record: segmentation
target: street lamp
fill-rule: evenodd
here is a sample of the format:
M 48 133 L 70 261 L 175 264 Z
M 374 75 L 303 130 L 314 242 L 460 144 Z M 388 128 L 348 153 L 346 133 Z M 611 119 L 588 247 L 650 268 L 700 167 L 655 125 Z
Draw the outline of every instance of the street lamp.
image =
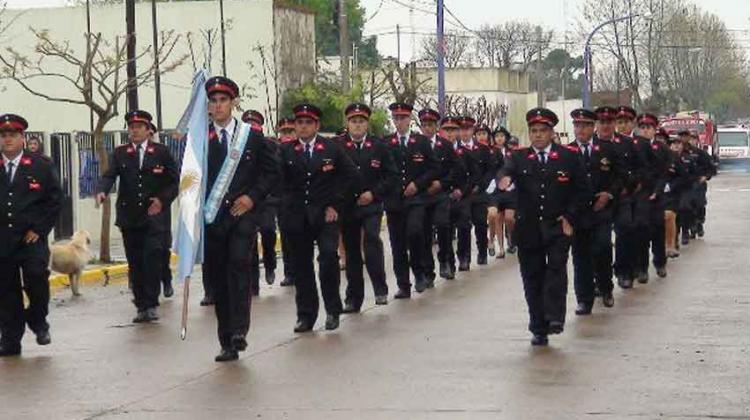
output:
M 590 44 L 594 35 L 605 26 L 611 24 L 641 16 L 641 14 L 632 14 L 625 16 L 609 20 L 596 27 L 589 35 L 585 44 L 584 57 L 584 81 L 582 89 L 583 106 L 587 108 L 590 106 L 590 95 L 589 86 L 590 82 L 589 78 L 590 70 L 591 53 Z

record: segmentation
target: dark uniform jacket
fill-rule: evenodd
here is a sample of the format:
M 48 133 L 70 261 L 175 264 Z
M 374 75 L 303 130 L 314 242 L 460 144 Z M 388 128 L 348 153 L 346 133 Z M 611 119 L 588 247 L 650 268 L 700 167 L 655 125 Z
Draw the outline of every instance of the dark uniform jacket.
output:
M 280 221 L 284 229 L 288 231 L 299 232 L 305 228 L 305 217 L 309 226 L 320 227 L 325 223 L 325 211 L 327 207 L 332 207 L 338 211 L 344 206 L 345 196 L 358 182 L 358 174 L 354 164 L 342 147 L 334 140 L 317 136 L 313 148 L 313 157 L 308 161 L 305 155 L 305 147 L 301 141 L 291 142 L 281 145 L 281 153 L 283 164 L 283 189 L 280 212 Z
M 648 151 L 644 155 L 647 165 L 646 167 L 648 175 L 643 184 L 643 188 L 650 194 L 655 194 L 658 200 L 663 199 L 664 188 L 666 184 L 667 180 L 668 171 L 672 162 L 673 153 L 669 147 L 664 143 L 657 141 L 652 142 L 647 139 L 641 139 L 642 143 L 642 148 Z
M 602 141 L 595 138 L 590 141 L 589 158 L 585 157 L 577 141 L 568 144 L 568 149 L 579 157 L 584 169 L 585 174 L 591 188 L 591 194 L 588 200 L 588 205 L 582 212 L 579 218 L 578 227 L 582 229 L 589 228 L 600 222 L 604 222 L 612 220 L 616 200 L 621 191 L 624 176 L 621 162 L 618 157 L 615 143 Z M 597 194 L 602 192 L 610 194 L 611 198 L 606 207 L 598 212 L 594 212 L 593 207 Z
M 148 228 L 160 231 L 167 231 L 171 229 L 169 209 L 172 202 L 178 195 L 179 176 L 174 159 L 165 145 L 149 141 L 144 143 L 145 149 L 142 166 L 139 170 L 139 154 L 135 145 L 131 143 L 117 147 L 111 156 L 109 168 L 102 176 L 99 186 L 99 191 L 109 194 L 115 182 L 119 177 L 119 186 L 116 204 L 116 225 L 124 230 L 131 229 Z M 158 198 L 162 204 L 162 210 L 158 215 L 148 216 L 147 211 L 151 203 L 151 198 Z
M 450 193 L 454 189 L 460 189 L 463 194 L 463 189 L 468 181 L 469 176 L 465 167 L 463 160 L 458 157 L 452 144 L 446 139 L 436 135 L 433 149 L 435 156 L 439 163 L 439 168 L 438 180 L 441 185 L 441 192 Z
M 612 144 L 616 153 L 622 178 L 622 192 L 626 195 L 631 195 L 636 189 L 643 179 L 643 172 L 645 165 L 642 156 L 639 152 L 632 138 L 619 133 L 615 133 L 612 139 L 605 140 L 600 138 L 596 133 L 593 139 L 606 143 Z
M 664 192 L 666 208 L 673 211 L 685 210 L 689 203 L 689 197 L 686 199 L 682 198 L 688 196 L 696 179 L 695 172 L 695 164 L 692 158 L 689 154 L 684 152 L 678 155 L 672 151 L 672 157 L 667 172 L 666 184 L 669 190 Z
M 474 163 L 471 176 L 473 180 L 473 189 L 474 191 L 471 196 L 472 203 L 488 203 L 489 197 L 487 190 L 492 180 L 496 178 L 497 172 L 497 162 L 494 150 L 488 146 L 480 143 L 475 140 L 470 147 L 466 145 L 461 144 L 469 153 L 472 157 Z
M 426 201 L 427 190 L 433 180 L 439 179 L 440 173 L 440 164 L 435 156 L 428 139 L 422 135 L 414 133 L 410 134 L 405 148 L 401 146 L 399 135 L 395 133 L 384 138 L 385 142 L 390 151 L 399 174 L 399 181 L 396 187 L 387 196 L 385 202 L 386 211 L 403 211 L 411 205 L 424 205 Z M 416 195 L 406 198 L 402 194 L 410 182 L 414 182 L 418 190 Z
M 514 230 L 515 242 L 520 246 L 530 248 L 544 245 L 547 238 L 562 234 L 562 225 L 557 219 L 563 215 L 574 227 L 578 223 L 581 212 L 590 203 L 591 189 L 579 157 L 563 146 L 552 144 L 546 164 L 542 164 L 533 148 L 522 148 L 512 154 L 501 171 L 501 176 L 508 176 L 514 181 L 518 194 L 516 217 L 516 226 Z
M 362 216 L 382 212 L 384 199 L 398 185 L 398 173 L 389 150 L 381 140 L 368 135 L 362 142 L 361 147 L 347 135 L 336 138 L 354 164 L 357 170 L 357 180 L 350 183 L 350 189 L 344 198 L 340 209 L 344 217 L 356 215 Z M 357 206 L 357 201 L 360 195 L 369 190 L 374 196 L 373 202 L 366 206 Z
M 40 236 L 40 241 L 46 242 L 46 237 L 55 225 L 62 203 L 62 192 L 58 178 L 52 165 L 49 161 L 24 153 L 16 170 L 13 182 L 9 183 L 5 168 L 0 157 L 0 238 L 0 257 L 9 257 L 20 247 L 25 234 L 30 230 Z
M 225 229 L 231 229 L 240 219 L 251 221 L 257 225 L 260 221 L 263 205 L 268 196 L 281 181 L 281 169 L 278 156 L 273 145 L 259 132 L 255 130 L 250 130 L 243 150 L 240 154 L 240 160 L 233 177 L 221 202 L 221 206 L 212 225 Z M 208 171 L 206 197 L 208 198 L 223 164 L 227 151 L 221 144 L 213 124 L 211 124 L 209 130 Z M 231 215 L 230 210 L 236 199 L 243 195 L 248 195 L 254 203 L 253 209 L 239 218 Z M 242 225 L 251 229 L 253 224 L 248 222 Z M 238 122 L 234 129 L 239 131 L 241 126 Z

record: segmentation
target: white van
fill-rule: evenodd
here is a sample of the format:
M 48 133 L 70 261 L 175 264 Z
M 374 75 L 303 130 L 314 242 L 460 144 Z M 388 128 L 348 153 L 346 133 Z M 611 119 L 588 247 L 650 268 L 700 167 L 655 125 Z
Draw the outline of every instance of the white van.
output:
M 750 128 L 743 125 L 735 125 L 731 126 L 719 126 L 718 130 L 719 156 L 722 159 L 727 159 L 746 158 L 750 157 Z

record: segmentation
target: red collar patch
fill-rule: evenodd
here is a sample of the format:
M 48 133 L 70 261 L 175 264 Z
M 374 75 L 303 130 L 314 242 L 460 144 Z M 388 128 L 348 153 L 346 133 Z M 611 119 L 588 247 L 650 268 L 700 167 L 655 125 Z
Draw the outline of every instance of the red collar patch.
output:
M 323 151 L 325 148 L 323 144 L 321 143 L 316 143 L 314 147 L 314 150 L 317 151 Z
M 551 151 L 549 155 L 550 159 L 555 160 L 556 160 L 560 157 L 559 156 L 558 152 L 555 151 Z
M 28 157 L 24 157 L 20 160 L 20 164 L 23 166 L 30 166 L 32 163 L 32 159 Z
M 372 146 L 372 142 L 368 141 L 364 141 L 366 142 L 364 144 L 366 148 L 371 148 Z
M 134 154 L 135 152 L 135 148 L 131 147 L 133 146 L 128 146 L 130 147 L 127 147 L 126 152 L 129 154 Z

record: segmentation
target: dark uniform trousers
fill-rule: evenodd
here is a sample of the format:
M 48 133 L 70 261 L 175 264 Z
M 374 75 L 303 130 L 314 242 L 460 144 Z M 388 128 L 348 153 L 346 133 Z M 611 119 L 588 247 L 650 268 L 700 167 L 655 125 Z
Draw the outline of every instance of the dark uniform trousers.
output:
M 649 202 L 649 224 L 638 229 L 638 235 L 639 245 L 636 250 L 635 259 L 635 273 L 647 273 L 649 265 L 649 248 L 653 256 L 653 265 L 658 268 L 665 267 L 667 263 L 666 253 L 665 232 L 665 223 L 664 214 L 666 207 L 662 196 Z
M 641 268 L 638 262 L 640 246 L 650 237 L 649 228 L 651 217 L 651 204 L 648 198 L 648 193 L 640 191 L 633 195 L 622 197 L 618 200 L 614 222 L 616 238 L 615 246 L 616 258 L 614 265 L 615 274 L 619 277 L 633 278 L 639 273 Z M 662 226 L 664 224 L 662 215 Z
M 277 239 L 276 230 L 276 218 L 278 211 L 278 205 L 274 204 L 266 203 L 261 213 L 261 219 L 259 229 L 263 258 L 264 269 L 275 270 L 277 265 L 276 256 L 276 243 Z M 260 257 L 257 240 L 252 244 L 251 255 L 251 290 L 255 292 L 259 291 L 260 267 Z
M 613 271 L 612 262 L 613 258 L 612 241 L 612 229 L 610 221 L 602 221 L 585 229 L 577 229 L 572 240 L 572 253 L 574 265 L 574 286 L 578 303 L 593 303 L 595 296 L 595 286 L 605 296 L 613 291 L 613 283 L 612 279 Z
M 549 322 L 554 321 L 564 322 L 566 311 L 566 297 L 568 284 L 567 269 L 568 255 L 571 244 L 571 238 L 563 235 L 561 223 L 556 220 L 530 221 L 537 224 L 536 228 L 540 231 L 537 236 L 541 238 L 536 247 L 527 247 L 519 244 L 518 254 L 525 294 L 530 316 L 529 329 L 533 334 L 547 334 Z
M 0 163 L 0 342 L 8 349 L 19 346 L 27 324 L 36 334 L 49 330 L 49 326 L 46 320 L 50 298 L 48 265 L 50 254 L 47 237 L 57 219 L 62 203 L 62 194 L 56 171 L 46 158 L 42 159 L 24 154 L 21 159 L 12 182 L 8 182 L 7 169 Z M 35 243 L 26 244 L 23 239 L 28 231 L 33 231 L 40 237 Z M 24 291 L 30 303 L 24 311 Z
M 121 229 L 128 265 L 135 302 L 135 306 L 140 310 L 153 308 L 159 305 L 158 300 L 164 274 L 164 258 L 166 250 L 164 232 L 153 228 L 144 227 L 144 228 Z
M 318 259 L 321 290 L 325 308 L 327 313 L 333 315 L 340 314 L 343 308 L 339 292 L 340 284 L 340 269 L 338 251 L 339 225 L 335 222 L 319 224 L 314 226 L 306 221 L 302 230 L 289 231 L 285 234 L 289 237 L 291 256 L 295 277 L 297 314 L 299 320 L 307 320 L 314 324 L 317 319 L 319 308 L 319 300 L 314 265 L 314 247 L 317 242 L 319 252 Z
M 487 222 L 488 204 L 488 198 L 486 192 L 478 192 L 470 197 L 467 204 L 468 208 L 463 210 L 469 214 L 470 224 L 464 224 L 463 227 L 458 229 L 458 252 L 459 260 L 471 261 L 471 230 L 473 225 L 478 255 L 486 255 L 488 246 L 488 226 Z
M 423 253 L 424 261 L 424 265 L 423 269 L 425 274 L 431 277 L 435 276 L 435 263 L 432 246 L 433 229 L 437 230 L 438 234 L 438 260 L 440 263 L 447 262 L 450 254 L 449 251 L 452 246 L 452 239 L 450 233 L 450 212 L 451 204 L 447 192 L 439 192 L 428 198 L 425 208 L 424 234 L 425 242 L 425 247 Z
M 455 269 L 455 260 L 457 256 L 460 260 L 470 255 L 470 238 L 461 240 L 460 232 L 467 231 L 470 233 L 471 227 L 471 208 L 470 199 L 462 199 L 450 202 L 450 229 L 445 231 L 443 241 L 447 241 L 447 249 L 446 256 L 448 264 Z M 453 235 L 458 232 L 457 249 L 454 253 L 453 240 Z
M 420 203 L 413 203 L 398 211 L 387 211 L 387 221 L 393 261 L 393 267 L 397 280 L 397 284 L 400 289 L 409 290 L 411 286 L 409 271 L 410 267 L 415 276 L 424 275 L 424 256 L 426 239 L 425 234 L 425 206 Z
M 243 215 L 232 224 L 219 222 L 206 226 L 206 238 L 205 255 L 203 267 L 204 273 L 208 275 L 208 282 L 216 301 L 215 308 L 218 324 L 218 337 L 223 348 L 231 345 L 231 339 L 233 335 L 240 335 L 245 336 L 249 330 L 250 324 L 251 297 L 250 292 L 250 255 L 248 251 L 257 238 L 257 227 L 251 212 Z M 228 214 L 224 217 L 233 217 Z
M 364 299 L 364 283 L 363 266 L 365 265 L 370 278 L 375 296 L 388 296 L 388 288 L 386 280 L 383 243 L 380 237 L 382 214 L 382 210 L 377 212 L 368 212 L 362 215 L 358 210 L 352 215 L 344 218 L 342 222 L 342 233 L 346 255 L 346 271 L 347 285 L 345 302 L 359 309 Z M 362 250 L 365 257 L 363 262 Z M 362 237 L 364 232 L 364 242 Z
M 50 253 L 45 236 L 40 238 L 35 244 L 19 244 L 16 252 L 11 256 L 0 259 L 0 332 L 2 332 L 2 342 L 11 345 L 16 345 L 20 342 L 25 330 L 26 324 L 35 333 L 47 331 L 49 326 L 46 320 L 50 295 L 48 266 Z M 28 298 L 30 304 L 24 311 L 23 291 Z M 21 270 L 23 274 L 23 284 L 21 280 Z

